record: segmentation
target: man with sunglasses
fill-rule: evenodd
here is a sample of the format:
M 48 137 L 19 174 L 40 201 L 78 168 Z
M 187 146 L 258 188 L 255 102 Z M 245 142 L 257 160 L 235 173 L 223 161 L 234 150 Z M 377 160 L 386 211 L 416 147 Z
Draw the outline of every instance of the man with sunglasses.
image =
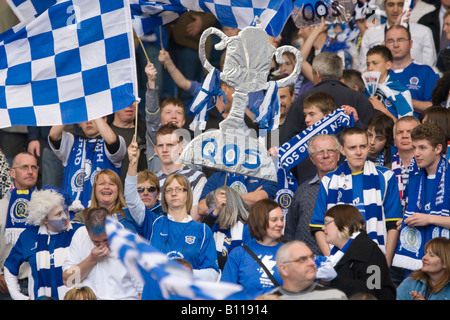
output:
M 37 164 L 37 160 L 34 155 L 28 152 L 21 152 L 14 157 L 11 164 L 10 175 L 13 181 L 13 187 L 0 202 L 0 300 L 10 298 L 4 279 L 3 270 L 4 263 L 20 234 L 26 228 L 26 218 L 28 215 L 28 203 L 31 197 L 31 193 L 36 189 L 39 168 Z M 21 292 L 27 295 L 27 279 L 29 268 L 29 264 L 24 264 L 19 271 L 19 282 L 22 287 Z

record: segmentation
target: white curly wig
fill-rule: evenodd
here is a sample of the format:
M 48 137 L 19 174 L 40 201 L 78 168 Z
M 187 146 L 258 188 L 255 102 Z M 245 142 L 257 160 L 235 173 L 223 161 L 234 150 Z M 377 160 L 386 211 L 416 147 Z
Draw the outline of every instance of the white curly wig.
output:
M 65 199 L 60 193 L 55 190 L 49 189 L 44 190 L 37 190 L 32 193 L 31 198 L 28 205 L 28 212 L 27 223 L 32 225 L 39 226 L 46 217 L 55 206 L 60 205 L 64 206 Z

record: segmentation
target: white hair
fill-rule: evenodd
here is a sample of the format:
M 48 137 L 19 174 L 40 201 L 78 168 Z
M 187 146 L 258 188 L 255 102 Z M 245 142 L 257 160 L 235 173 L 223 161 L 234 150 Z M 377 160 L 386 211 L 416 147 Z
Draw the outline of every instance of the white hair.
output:
M 64 197 L 60 193 L 55 190 L 49 189 L 44 190 L 37 190 L 32 193 L 30 201 L 28 205 L 28 212 L 27 223 L 36 226 L 40 225 L 54 207 L 59 205 L 63 206 L 65 201 Z

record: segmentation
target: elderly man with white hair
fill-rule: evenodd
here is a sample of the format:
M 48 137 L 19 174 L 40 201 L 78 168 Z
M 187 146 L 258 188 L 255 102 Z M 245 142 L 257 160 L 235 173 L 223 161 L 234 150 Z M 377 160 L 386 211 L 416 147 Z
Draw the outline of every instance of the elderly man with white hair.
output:
M 75 230 L 82 224 L 70 222 L 66 209 L 67 205 L 64 197 L 55 189 L 49 188 L 33 192 L 28 206 L 29 213 L 27 219 L 28 226 L 20 235 L 16 243 L 5 262 L 5 278 L 11 297 L 15 300 L 32 300 L 42 297 L 50 297 L 57 300 L 62 300 L 68 288 L 63 284 L 62 267 Z M 31 273 L 29 277 L 29 297 L 20 292 L 18 281 L 18 274 L 20 266 L 26 262 L 30 263 Z

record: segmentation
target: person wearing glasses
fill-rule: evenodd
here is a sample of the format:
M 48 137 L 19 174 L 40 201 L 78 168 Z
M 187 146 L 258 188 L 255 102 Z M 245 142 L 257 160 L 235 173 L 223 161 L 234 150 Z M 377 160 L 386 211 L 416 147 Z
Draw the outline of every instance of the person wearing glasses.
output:
M 341 291 L 337 289 L 324 286 L 316 281 L 317 270 L 317 266 L 315 262 L 315 256 L 306 243 L 298 240 L 292 240 L 282 245 L 276 255 L 276 263 L 279 274 L 283 280 L 283 284 L 267 294 L 256 298 L 259 300 L 269 299 L 280 300 L 347 300 L 347 296 Z
M 365 293 L 369 293 L 380 300 L 395 300 L 396 294 L 396 289 L 390 277 L 389 270 L 384 253 L 380 249 L 378 245 L 367 235 L 365 219 L 355 206 L 346 204 L 339 204 L 327 210 L 324 221 L 323 230 L 326 242 L 332 247 L 329 257 L 331 264 L 336 272 L 334 279 L 328 279 L 327 283 L 331 287 L 336 288 L 342 291 L 350 298 L 356 294 Z
M 28 152 L 20 152 L 12 159 L 11 166 L 9 173 L 12 180 L 12 188 L 7 193 L 4 198 L 0 200 L 0 299 L 11 299 L 4 279 L 3 270 L 4 262 L 15 244 L 20 234 L 26 227 L 26 218 L 28 215 L 28 204 L 32 194 L 36 189 L 39 168 L 37 164 L 37 160 L 34 155 Z M 23 265 L 18 276 L 19 282 L 22 287 L 20 292 L 27 293 L 27 279 L 29 268 L 27 265 Z
M 330 251 L 329 245 L 325 240 L 323 229 L 325 213 L 329 208 L 338 204 L 352 204 L 360 211 L 366 222 L 366 232 L 380 247 L 385 254 L 389 266 L 392 261 L 399 235 L 396 223 L 403 218 L 403 213 L 399 195 L 397 179 L 393 171 L 384 167 L 376 166 L 372 161 L 368 160 L 368 142 L 367 133 L 364 129 L 353 127 L 341 130 L 340 139 L 340 152 L 347 159 L 337 169 L 329 173 L 322 178 L 313 214 L 310 223 L 311 229 L 324 256 L 328 256 Z
M 136 226 L 137 234 L 148 240 L 152 246 L 166 254 L 172 259 L 184 259 L 192 265 L 194 277 L 205 280 L 215 281 L 219 274 L 215 244 L 213 234 L 210 228 L 205 224 L 194 221 L 189 213 L 192 207 L 193 195 L 189 180 L 182 174 L 171 174 L 166 178 L 161 195 L 161 207 L 163 215 L 147 208 L 138 193 L 138 182 L 137 163 L 140 151 L 134 139 L 128 148 L 129 164 L 127 175 L 125 181 L 125 197 L 129 210 L 126 219 Z M 144 287 L 142 299 L 155 299 L 149 287 Z
M 165 181 L 169 175 L 176 173 L 185 176 L 189 181 L 192 188 L 193 196 L 193 205 L 190 214 L 194 220 L 199 221 L 198 208 L 199 200 L 203 189 L 207 181 L 205 174 L 201 171 L 184 164 L 180 162 L 179 157 L 183 150 L 186 138 L 181 135 L 178 127 L 174 123 L 169 122 L 158 129 L 156 133 L 156 143 L 154 147 L 155 154 L 157 155 L 161 163 L 161 170 L 155 173 L 159 180 L 160 188 L 164 185 Z
M 44 296 L 59 300 L 63 299 L 68 289 L 63 283 L 62 266 L 75 231 L 83 224 L 77 223 L 71 223 L 67 210 L 69 204 L 58 190 L 50 188 L 33 191 L 28 207 L 28 215 L 26 219 L 29 225 L 20 235 L 4 264 L 5 277 L 11 297 L 15 300 L 35 300 Z M 29 278 L 33 285 L 31 292 L 26 293 L 22 292 L 19 283 L 19 270 L 24 263 L 29 263 L 31 270 Z
M 410 30 L 400 25 L 394 25 L 386 31 L 384 45 L 391 51 L 393 58 L 392 68 L 389 73 L 391 80 L 400 82 L 410 91 L 412 99 L 414 111 L 414 115 L 417 117 L 424 111 L 432 105 L 432 94 L 437 82 L 440 77 L 438 72 L 433 69 L 430 65 L 419 63 L 412 58 L 411 53 L 413 42 Z
M 311 179 L 302 183 L 294 194 L 293 201 L 288 211 L 286 218 L 286 223 L 284 235 L 286 241 L 299 240 L 306 243 L 310 249 L 316 254 L 320 254 L 321 252 L 316 240 L 310 231 L 309 225 L 316 201 L 322 178 L 328 173 L 333 171 L 337 168 L 340 157 L 339 149 L 340 145 L 336 136 L 332 135 L 318 134 L 311 138 L 308 142 L 308 148 L 309 158 L 315 167 L 317 171 L 316 175 Z

